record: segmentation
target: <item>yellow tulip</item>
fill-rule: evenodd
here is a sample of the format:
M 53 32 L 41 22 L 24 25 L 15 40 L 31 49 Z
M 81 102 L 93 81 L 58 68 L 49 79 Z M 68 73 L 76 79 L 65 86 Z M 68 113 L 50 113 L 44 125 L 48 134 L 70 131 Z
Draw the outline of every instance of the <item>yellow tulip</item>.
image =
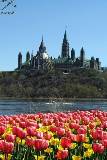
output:
M 89 149 L 85 152 L 84 153 L 84 157 L 86 157 L 90 158 L 91 155 L 95 153 L 94 152 L 93 149 Z
M 80 156 L 73 155 L 72 158 L 72 160 L 81 160 L 83 158 Z
M 64 150 L 64 148 L 60 145 L 59 144 L 58 150 Z
M 44 152 L 48 153 L 48 154 L 54 151 L 53 150 L 52 148 L 46 148 L 48 149 L 44 150 Z
M 70 147 L 72 149 L 76 148 L 77 147 L 77 143 L 72 143 Z
M 35 159 L 36 160 L 45 160 L 45 157 L 47 156 L 42 155 L 37 157 L 37 155 L 34 155 Z
M 12 156 L 11 154 L 8 154 L 8 160 L 11 160 Z
M 5 158 L 4 154 L 0 154 L 0 158 L 1 160 L 5 160 Z
M 50 144 L 55 146 L 59 144 L 60 142 L 58 138 L 53 138 L 53 136 L 50 140 Z
M 84 143 L 83 144 L 84 148 L 90 149 L 91 147 L 92 149 L 92 144 Z
M 21 142 L 21 140 L 18 136 L 16 139 L 16 143 L 20 144 Z

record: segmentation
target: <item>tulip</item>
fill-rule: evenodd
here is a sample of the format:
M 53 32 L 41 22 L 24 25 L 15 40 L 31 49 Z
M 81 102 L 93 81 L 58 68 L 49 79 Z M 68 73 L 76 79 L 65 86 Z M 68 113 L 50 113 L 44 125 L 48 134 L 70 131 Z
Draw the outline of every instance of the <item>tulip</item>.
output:
M 19 126 L 24 129 L 25 127 L 26 129 L 26 122 L 21 122 L 20 121 Z
M 96 153 L 100 153 L 101 155 L 104 151 L 104 146 L 100 143 L 94 143 L 92 149 L 93 147 L 93 151 Z
M 57 131 L 57 127 L 55 126 L 51 126 L 50 129 L 51 132 L 56 132 Z
M 61 146 L 64 148 L 70 148 L 71 144 L 71 140 L 70 139 L 66 137 L 62 137 L 61 140 Z
M 76 137 L 76 141 L 79 142 L 86 142 L 87 140 L 86 135 L 84 134 L 77 134 Z
M 101 142 L 105 149 L 107 149 L 107 139 L 103 139 Z
M 5 131 L 5 127 L 4 126 L 0 126 L 0 135 L 3 135 Z
M 76 123 L 72 123 L 68 125 L 70 126 L 69 127 L 72 129 L 73 129 L 77 130 L 80 126 L 80 125 Z
M 6 154 L 12 153 L 14 149 L 14 143 L 10 142 L 7 142 L 2 140 L 1 142 L 0 140 L 0 151 L 1 151 Z
M 72 158 L 72 160 L 82 160 L 82 157 L 80 156 L 73 155 Z
M 94 153 L 93 149 L 92 148 L 88 149 L 88 150 L 84 152 L 84 157 L 86 157 L 90 158 Z
M 42 155 L 40 156 L 34 155 L 35 159 L 36 160 L 45 160 L 45 157 L 47 157 Z
M 32 147 L 34 146 L 35 142 L 36 141 L 31 138 L 27 138 L 25 143 L 26 143 L 27 146 Z
M 0 151 L 3 151 L 3 146 L 4 140 L 0 140 Z
M 25 138 L 27 134 L 26 131 L 22 130 L 21 128 L 17 128 L 17 134 L 20 139 L 24 139 Z
M 61 159 L 62 160 L 67 158 L 68 156 L 68 150 L 58 150 L 56 156 L 57 159 Z
M 50 140 L 52 138 L 52 134 L 47 133 L 43 133 L 43 137 L 47 140 Z
M 28 136 L 35 136 L 36 134 L 36 128 L 34 127 L 29 127 L 26 129 Z
M 42 139 L 43 137 L 43 132 L 40 132 L 36 131 L 36 134 L 35 134 L 38 139 Z
M 85 128 L 81 127 L 77 129 L 77 133 L 80 134 L 86 134 L 87 133 L 87 129 L 84 127 Z
M 63 128 L 58 128 L 56 132 L 58 136 L 63 136 L 65 133 L 65 129 Z
M 7 134 L 5 137 L 6 141 L 9 142 L 14 142 L 16 138 L 16 136 L 11 134 Z
M 50 140 L 50 144 L 54 146 L 60 145 L 59 144 L 59 139 L 57 138 L 53 138 L 53 136 Z
M 35 149 L 40 151 L 41 150 L 47 149 L 49 145 L 48 141 L 43 139 L 36 139 L 34 143 L 34 145 Z

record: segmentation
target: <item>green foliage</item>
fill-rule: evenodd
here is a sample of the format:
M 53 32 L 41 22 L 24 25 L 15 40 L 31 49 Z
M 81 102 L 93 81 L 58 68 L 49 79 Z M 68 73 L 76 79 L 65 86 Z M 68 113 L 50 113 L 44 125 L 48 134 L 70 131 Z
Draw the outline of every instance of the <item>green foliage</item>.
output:
M 107 98 L 107 73 L 105 72 L 100 72 L 93 70 L 80 69 L 78 70 L 76 69 L 71 71 L 71 73 L 67 74 L 61 73 L 63 72 L 51 70 L 51 71 L 45 73 L 45 71 L 37 72 L 39 71 L 33 71 L 13 72 L 1 72 L 0 75 L 0 97 L 8 97 L 29 98 L 35 98 L 39 97 L 44 98 L 48 98 L 52 97 L 57 98 Z

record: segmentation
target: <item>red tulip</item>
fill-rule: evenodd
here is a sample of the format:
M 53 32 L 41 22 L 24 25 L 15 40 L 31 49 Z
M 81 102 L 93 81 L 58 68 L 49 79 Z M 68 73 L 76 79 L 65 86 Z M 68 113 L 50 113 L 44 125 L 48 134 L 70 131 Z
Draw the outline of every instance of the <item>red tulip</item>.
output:
M 3 151 L 3 146 L 4 140 L 0 140 L 0 151 Z
M 89 128 L 91 129 L 95 128 L 96 124 L 92 122 L 90 123 L 89 124 Z
M 22 129 L 21 128 L 17 128 L 17 135 L 20 139 L 24 139 L 25 138 L 27 134 L 26 131 L 25 131 Z
M 24 129 L 25 127 L 26 129 L 26 122 L 21 122 L 20 121 L 19 126 Z
M 51 126 L 50 129 L 51 132 L 56 132 L 57 131 L 57 127 L 55 126 Z
M 11 143 L 5 142 L 4 145 L 4 153 L 7 153 L 8 154 L 13 152 L 14 148 L 14 143 L 9 142 Z
M 65 129 L 63 128 L 58 128 L 56 132 L 58 136 L 63 136 L 65 133 Z
M 107 149 L 107 139 L 102 140 L 101 142 L 105 149 Z
M 86 135 L 84 134 L 77 134 L 76 137 L 76 141 L 79 142 L 86 142 Z
M 34 127 L 28 127 L 26 130 L 28 135 L 31 136 L 35 136 L 36 134 L 36 128 Z
M 68 150 L 58 150 L 57 155 L 56 153 L 56 158 L 62 160 L 67 158 L 68 156 Z
M 33 147 L 35 143 L 35 142 L 36 141 L 31 138 L 27 138 L 26 141 L 26 145 L 30 147 Z
M 100 153 L 101 155 L 104 151 L 104 146 L 100 143 L 94 143 L 93 145 L 93 149 L 95 153 Z
M 52 137 L 52 135 L 48 133 L 43 133 L 43 135 L 46 140 L 50 140 Z
M 91 133 L 93 139 L 96 140 L 97 140 L 98 136 L 96 130 L 92 130 Z
M 36 150 L 43 150 L 48 148 L 49 144 L 47 140 L 43 139 L 36 139 L 34 143 L 34 146 Z
M 11 134 L 7 134 L 5 137 L 6 141 L 9 142 L 14 142 L 16 138 L 16 136 Z
M 85 128 L 81 127 L 77 129 L 77 133 L 80 134 L 86 134 L 87 133 L 87 129 L 84 127 Z
M 0 126 L 0 135 L 4 134 L 5 131 L 5 127 L 4 126 Z
M 64 148 L 69 148 L 71 145 L 71 140 L 70 139 L 66 137 L 62 137 L 61 140 L 61 146 Z
M 106 129 L 107 127 L 107 122 L 106 120 L 103 124 L 103 128 Z
M 43 137 L 43 132 L 40 132 L 36 131 L 36 136 L 38 139 L 42 139 Z
M 80 126 L 80 125 L 76 123 L 72 123 L 68 125 L 70 126 L 69 127 L 72 129 L 76 129 L 77 130 Z
M 107 139 L 107 132 L 105 131 L 103 131 L 102 139 L 105 140 L 103 139 Z
M 1 142 L 0 140 L 0 151 L 6 154 L 12 153 L 14 149 L 14 145 L 11 141 L 10 143 L 2 140 Z

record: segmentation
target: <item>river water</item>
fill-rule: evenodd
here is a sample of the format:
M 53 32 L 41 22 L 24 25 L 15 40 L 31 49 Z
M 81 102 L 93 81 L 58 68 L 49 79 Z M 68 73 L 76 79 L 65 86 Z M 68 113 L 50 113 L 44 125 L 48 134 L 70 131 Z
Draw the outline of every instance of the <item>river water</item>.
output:
M 28 101 L 30 102 L 26 101 L 20 101 L 0 100 L 0 115 L 11 115 L 23 113 L 29 113 L 46 112 L 53 112 L 66 111 L 64 112 L 68 111 L 83 110 L 97 109 L 105 111 L 107 111 L 107 102 L 98 102 L 100 101 L 96 102 L 68 102 L 70 103 L 62 102 L 55 102 L 57 101 L 49 102 L 36 102 Z

